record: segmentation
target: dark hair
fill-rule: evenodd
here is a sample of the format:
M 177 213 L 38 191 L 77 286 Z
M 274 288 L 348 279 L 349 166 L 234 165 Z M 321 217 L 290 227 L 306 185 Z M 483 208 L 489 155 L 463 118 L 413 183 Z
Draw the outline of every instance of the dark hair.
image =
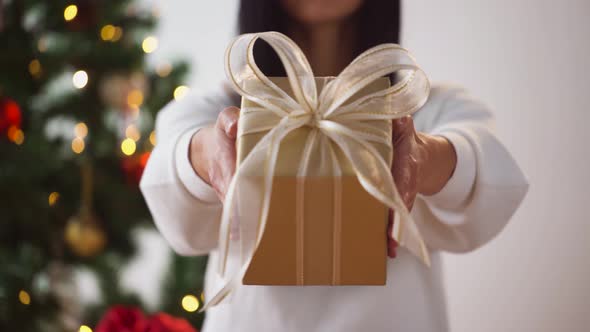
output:
M 356 13 L 358 21 L 358 39 L 355 44 L 357 48 L 354 53 L 354 57 L 374 46 L 384 43 L 399 43 L 401 20 L 401 7 L 400 0 L 364 0 L 364 2 Z M 268 31 L 276 31 L 287 34 L 287 25 L 291 20 L 282 5 L 280 0 L 241 0 L 240 8 L 238 16 L 238 29 L 240 34 Z M 256 62 L 263 72 L 270 76 L 286 76 L 278 58 L 266 43 L 260 42 L 255 47 Z

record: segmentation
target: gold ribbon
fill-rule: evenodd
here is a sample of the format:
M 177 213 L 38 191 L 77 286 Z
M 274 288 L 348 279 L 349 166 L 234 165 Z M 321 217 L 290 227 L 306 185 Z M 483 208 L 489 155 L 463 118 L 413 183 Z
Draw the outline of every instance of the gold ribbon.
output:
M 381 121 L 392 120 L 414 113 L 426 102 L 430 88 L 428 78 L 407 50 L 395 44 L 383 44 L 367 50 L 350 63 L 339 75 L 328 83 L 318 95 L 313 72 L 303 53 L 292 40 L 277 31 L 240 35 L 228 45 L 225 57 L 226 73 L 236 92 L 259 106 L 241 109 L 238 136 L 266 132 L 239 165 L 227 191 L 220 227 L 218 272 L 224 284 L 203 307 L 201 311 L 219 303 L 234 289 L 239 286 L 265 230 L 269 208 L 274 171 L 281 142 L 289 133 L 304 126 L 311 127 L 299 165 L 297 177 L 323 175 L 338 176 L 342 173 L 336 153 L 342 153 L 350 162 L 359 181 L 365 190 L 397 213 L 391 236 L 429 266 L 429 254 L 418 229 L 398 192 L 391 174 L 390 166 L 376 150 L 374 143 L 391 145 L 391 132 L 375 124 Z M 254 60 L 253 47 L 258 38 L 267 42 L 278 55 L 286 71 L 294 98 L 278 87 L 260 71 Z M 396 72 L 399 82 L 386 89 L 351 100 L 354 95 L 374 80 Z M 230 240 L 230 223 L 238 221 L 240 232 L 239 243 Z M 309 167 L 311 157 L 321 161 L 313 167 Z

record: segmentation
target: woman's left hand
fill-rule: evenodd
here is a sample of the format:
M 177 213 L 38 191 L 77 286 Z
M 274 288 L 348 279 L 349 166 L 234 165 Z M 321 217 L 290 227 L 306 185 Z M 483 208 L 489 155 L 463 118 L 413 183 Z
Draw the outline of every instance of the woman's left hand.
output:
M 428 135 L 416 131 L 411 116 L 407 116 L 393 121 L 392 134 L 394 157 L 391 171 L 398 191 L 408 210 L 411 211 L 417 194 L 431 195 L 436 193 L 442 189 L 454 171 L 457 159 L 455 151 L 451 143 L 445 137 Z M 396 241 L 389 236 L 393 223 L 393 211 L 390 210 L 388 228 L 388 257 L 395 257 Z

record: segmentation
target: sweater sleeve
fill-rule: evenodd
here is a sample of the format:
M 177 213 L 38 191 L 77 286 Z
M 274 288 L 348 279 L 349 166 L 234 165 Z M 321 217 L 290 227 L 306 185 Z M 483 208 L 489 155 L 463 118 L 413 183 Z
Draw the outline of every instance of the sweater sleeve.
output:
M 420 123 L 422 128 L 416 129 L 430 134 L 443 136 L 453 144 L 457 155 L 457 165 L 450 179 L 440 192 L 430 196 L 418 195 L 413 214 L 429 248 L 456 252 L 468 252 L 482 246 L 493 238 L 503 229 L 519 206 L 528 189 L 528 181 L 510 153 L 494 134 L 492 113 L 486 106 L 473 99 L 463 89 L 456 87 L 443 86 L 433 88 L 429 102 L 416 115 L 416 123 Z
M 156 145 L 147 164 L 140 183 L 140 188 L 157 227 L 172 248 L 178 253 L 184 255 L 199 255 L 206 254 L 217 246 L 218 230 L 222 205 L 211 188 L 194 172 L 189 160 L 189 147 L 191 138 L 196 131 L 215 122 L 218 114 L 223 108 L 232 105 L 233 101 L 228 91 L 221 90 L 215 94 L 191 93 L 181 100 L 172 102 L 159 112 L 156 121 Z

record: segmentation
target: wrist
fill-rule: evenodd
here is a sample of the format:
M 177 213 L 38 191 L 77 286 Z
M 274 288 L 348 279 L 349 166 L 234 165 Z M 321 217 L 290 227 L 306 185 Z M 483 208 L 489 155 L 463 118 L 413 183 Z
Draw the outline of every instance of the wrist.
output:
M 457 163 L 457 158 L 455 149 L 451 142 L 444 137 L 440 136 L 436 136 L 419 133 L 420 140 L 422 141 L 423 159 L 420 168 L 420 174 L 418 184 L 418 193 L 425 195 L 432 195 L 438 193 L 446 184 L 453 174 Z
M 206 158 L 206 145 L 204 142 L 211 128 L 207 127 L 199 130 L 193 134 L 190 141 L 188 154 L 190 163 L 194 171 L 202 180 L 208 184 L 210 184 L 210 180 L 208 172 L 208 158 Z

